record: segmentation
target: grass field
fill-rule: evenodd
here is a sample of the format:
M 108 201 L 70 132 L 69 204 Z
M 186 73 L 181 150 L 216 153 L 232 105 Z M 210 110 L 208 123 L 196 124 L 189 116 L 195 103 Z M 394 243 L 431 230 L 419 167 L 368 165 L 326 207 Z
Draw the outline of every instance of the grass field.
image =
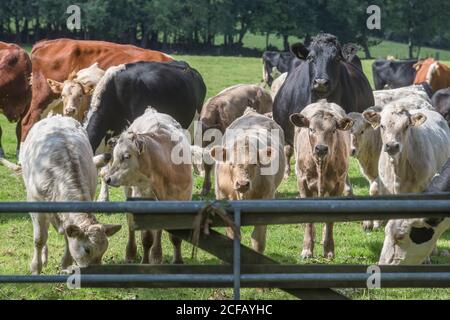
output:
M 219 294 L 231 298 L 232 294 L 231 290 L 194 289 L 93 289 L 70 290 L 64 285 L 0 285 L 0 299 L 185 299 L 206 299 Z M 239 83 L 252 83 L 259 82 L 261 78 L 261 59 L 247 58 L 179 56 L 177 58 L 185 60 L 201 72 L 208 87 L 208 96 L 214 95 L 225 87 Z M 336 258 L 331 262 L 324 260 L 321 256 L 319 231 L 316 249 L 316 258 L 308 263 L 362 264 L 373 264 L 377 262 L 384 236 L 383 230 L 367 233 L 363 233 L 360 223 L 340 223 L 335 226 Z M 27 214 L 8 215 L 0 214 L 0 274 L 29 274 L 29 266 L 33 246 L 31 222 Z M 269 226 L 266 254 L 283 263 L 305 263 L 298 258 L 303 235 L 303 227 L 299 225 Z M 381 289 L 379 290 L 345 290 L 346 294 L 355 299 L 450 299 L 450 289 Z M 101 221 L 107 223 L 121 223 L 125 227 L 110 240 L 110 246 L 104 257 L 104 263 L 113 264 L 123 263 L 123 259 L 127 236 L 125 215 L 121 214 L 114 215 L 98 215 Z M 0 201 L 25 201 L 25 193 L 21 178 L 12 174 L 3 167 L 0 167 Z M 64 246 L 63 238 L 52 228 L 49 237 L 49 264 L 44 269 L 44 274 L 55 274 L 59 272 L 59 261 L 62 255 Z M 4 130 L 3 143 L 7 156 L 11 160 L 15 160 L 15 142 L 14 126 L 6 122 L 4 117 L 0 115 L 0 124 Z M 242 297 L 248 299 L 291 299 L 289 295 L 277 289 L 259 291 L 251 289 L 244 289 Z M 352 159 L 350 176 L 356 195 L 368 195 L 368 185 L 360 173 L 357 163 Z M 220 263 L 217 259 L 200 251 L 196 260 L 190 259 L 191 246 L 183 243 L 183 253 L 186 263 L 193 264 L 212 263 L 216 264 Z M 295 197 L 298 193 L 294 173 L 290 178 L 282 184 L 278 191 L 277 198 Z M 168 264 L 172 255 L 172 250 L 166 235 L 164 235 L 164 259 Z M 450 250 L 450 233 L 446 233 L 438 243 L 438 248 Z M 194 189 L 195 199 L 199 199 L 199 192 L 201 188 L 202 178 L 196 176 Z M 251 228 L 244 228 L 243 241 L 246 245 L 250 245 L 250 236 Z M 112 191 L 112 200 L 123 200 L 124 198 L 119 188 Z M 370 65 L 372 61 L 363 61 L 364 67 L 368 77 L 372 79 Z M 450 263 L 450 258 L 432 257 L 433 263 Z

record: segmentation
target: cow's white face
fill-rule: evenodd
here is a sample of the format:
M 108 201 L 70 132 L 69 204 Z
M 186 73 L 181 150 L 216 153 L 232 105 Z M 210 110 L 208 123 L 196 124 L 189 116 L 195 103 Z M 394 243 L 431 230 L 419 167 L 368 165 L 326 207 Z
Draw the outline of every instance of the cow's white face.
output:
M 411 128 L 419 126 L 425 122 L 427 118 L 423 113 L 417 113 L 411 114 L 406 110 L 385 110 L 381 112 L 369 111 L 365 111 L 363 114 L 366 120 L 370 122 L 374 128 L 380 128 L 380 130 L 383 146 L 383 151 L 387 153 L 391 157 L 395 157 L 400 154 L 407 143 L 408 136 Z
M 141 140 L 135 134 L 125 134 L 119 138 L 113 152 L 113 161 L 108 173 L 105 177 L 105 181 L 108 185 L 116 187 L 121 186 L 136 186 L 141 182 L 143 177 L 140 171 L 139 158 L 141 157 L 143 150 L 143 145 Z
M 385 231 L 385 239 L 379 261 L 379 265 L 398 265 L 402 264 L 407 265 L 414 265 L 421 264 L 431 253 L 439 236 L 436 231 L 435 228 L 426 223 L 423 219 L 401 219 L 397 220 L 390 220 L 386 226 Z
M 374 130 L 369 123 L 365 121 L 361 114 L 357 113 L 350 113 L 348 116 L 355 121 L 351 129 L 351 156 L 358 157 L 360 149 L 369 143 L 371 143 L 371 137 L 370 133 Z
M 108 241 L 107 237 L 111 236 L 120 230 L 121 225 L 108 225 L 96 224 L 91 226 L 86 230 L 81 230 L 77 225 L 70 225 L 66 227 L 65 232 L 67 237 L 69 250 L 71 255 L 75 261 L 80 267 L 84 267 L 95 264 L 101 264 L 102 258 L 108 247 Z

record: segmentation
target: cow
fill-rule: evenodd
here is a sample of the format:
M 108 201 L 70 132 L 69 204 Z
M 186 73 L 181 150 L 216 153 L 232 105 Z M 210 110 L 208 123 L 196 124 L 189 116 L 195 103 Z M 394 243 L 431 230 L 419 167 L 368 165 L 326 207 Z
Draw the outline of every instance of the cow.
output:
M 273 118 L 285 130 L 286 146 L 286 161 L 287 159 L 285 178 L 290 174 L 290 159 L 292 152 L 294 129 L 289 120 L 290 115 L 301 112 L 308 105 L 324 98 L 341 106 L 347 112 L 361 112 L 374 104 L 374 97 L 369 82 L 360 68 L 345 60 L 339 42 L 336 37 L 330 34 L 318 34 L 313 40 L 308 50 L 302 43 L 294 44 L 291 49 L 296 56 L 305 62 L 290 72 L 284 84 L 276 95 L 273 108 Z
M 416 74 L 416 71 L 414 67 L 418 60 L 411 60 L 394 60 L 396 61 L 388 60 L 377 60 L 373 62 L 372 67 L 373 78 L 375 87 L 375 90 L 381 90 L 387 87 L 393 89 L 413 85 Z
M 92 201 L 95 194 L 97 171 L 93 159 L 93 155 L 86 132 L 78 122 L 70 117 L 55 116 L 40 121 L 32 128 L 23 145 L 22 174 L 27 193 L 27 201 Z M 61 261 L 61 269 L 66 269 L 75 261 L 81 268 L 93 264 L 99 264 L 108 246 L 108 238 L 120 230 L 121 226 L 102 224 L 97 220 L 94 214 L 88 213 L 30 213 L 33 225 L 34 241 L 34 252 L 31 267 L 32 274 L 39 274 L 42 270 L 42 266 L 46 264 L 48 256 L 47 243 L 49 223 L 51 223 L 59 233 L 64 235 L 66 244 L 65 252 Z
M 432 104 L 435 109 L 444 117 L 449 125 L 450 127 L 450 88 L 446 88 L 448 89 L 441 89 L 439 90 L 433 95 L 432 100 Z
M 275 79 L 272 75 L 274 70 L 278 71 L 280 74 L 288 72 L 294 68 L 302 62 L 299 60 L 290 52 L 265 51 L 262 56 L 263 64 L 263 81 L 270 87 Z
M 283 149 L 284 141 L 283 131 L 273 120 L 258 113 L 253 108 L 248 108 L 243 115 L 234 121 L 227 129 L 220 145 L 214 146 L 210 151 L 211 156 L 216 160 L 215 171 L 215 185 L 216 199 L 223 200 L 233 200 L 274 199 L 276 190 L 283 178 L 285 161 Z M 263 253 L 265 249 L 267 226 L 263 225 L 254 226 L 252 237 L 252 246 L 255 251 Z M 227 234 L 231 236 L 231 230 L 227 230 Z
M 323 99 L 306 107 L 299 113 L 295 113 L 290 116 L 290 121 L 296 126 L 294 147 L 295 145 L 296 172 L 300 198 L 331 196 L 340 196 L 344 193 L 348 172 L 350 153 L 350 130 L 354 122 L 351 118 L 347 117 L 344 109 L 334 103 L 330 103 Z M 303 247 L 301 258 L 306 259 L 313 257 L 315 231 L 313 223 L 306 224 Z M 323 241 L 324 257 L 328 259 L 334 258 L 333 223 L 326 223 L 323 232 Z
M 32 96 L 30 106 L 22 121 L 22 128 L 21 141 L 24 141 L 30 129 L 41 117 L 41 115 L 51 102 L 57 99 L 57 94 L 53 93 L 47 83 L 47 79 L 52 79 L 60 82 L 69 78 L 69 75 L 80 70 L 88 67 L 97 62 L 99 67 L 104 70 L 112 66 L 141 61 L 156 61 L 163 62 L 172 61 L 173 58 L 161 52 L 143 49 L 130 45 L 122 45 L 108 42 L 65 39 L 57 39 L 55 40 L 41 41 L 34 45 L 31 53 L 32 69 Z
M 114 187 L 123 186 L 132 187 L 132 197 L 151 198 L 155 200 L 191 200 L 192 194 L 192 172 L 190 152 L 190 144 L 180 124 L 169 115 L 160 113 L 150 107 L 144 114 L 134 120 L 128 129 L 121 134 L 113 151 L 113 162 L 105 179 L 107 184 Z M 162 264 L 161 230 L 144 230 L 142 234 L 142 243 L 144 251 L 142 263 Z M 133 221 L 132 216 L 129 216 L 129 241 L 127 246 L 126 261 L 132 261 L 135 257 L 136 246 L 132 229 Z M 173 263 L 183 263 L 181 252 L 181 239 L 170 236 L 174 249 Z
M 415 66 L 417 70 L 417 73 L 415 78 L 414 83 L 417 84 L 424 82 L 428 83 L 431 87 L 434 93 L 439 90 L 450 87 L 450 69 L 448 66 L 441 63 L 431 58 L 422 61 L 418 62 Z
M 380 265 L 399 265 L 404 264 L 408 265 L 421 264 L 425 262 L 435 247 L 437 241 L 444 232 L 450 228 L 450 218 L 441 219 L 431 218 L 424 218 L 420 219 L 404 219 L 390 220 L 385 229 L 385 237 L 383 246 L 379 261 Z M 430 183 L 424 192 L 429 193 L 450 192 L 450 160 L 449 158 L 438 174 L 433 177 Z
M 128 124 L 143 114 L 147 106 L 151 106 L 159 112 L 165 113 L 170 115 L 181 124 L 183 128 L 188 128 L 191 123 L 196 112 L 200 113 L 206 92 L 206 87 L 200 74 L 186 63 L 173 61 L 168 63 L 154 62 L 140 62 L 117 66 L 109 69 L 95 88 L 85 124 L 93 150 L 97 149 L 103 138 L 109 133 L 115 136 L 120 134 Z
M 19 149 L 21 138 L 21 121 L 29 106 L 31 99 L 31 87 L 29 83 L 29 79 L 31 74 L 31 61 L 26 51 L 17 45 L 0 42 L 0 113 L 4 114 L 8 121 L 13 122 L 17 122 L 16 128 L 17 144 L 17 151 Z M 2 135 L 2 130 L 0 126 L 0 159 L 5 156 L 1 141 Z
M 62 83 L 52 79 L 46 79 L 53 93 L 57 94 L 61 97 L 63 106 L 61 111 L 52 110 L 53 113 L 61 113 L 67 116 L 71 116 L 80 122 L 83 122 L 88 110 L 90 103 L 92 94 L 96 86 L 105 73 L 105 70 L 99 68 L 97 62 L 88 68 L 78 71 L 73 79 L 70 77 Z
M 283 73 L 277 78 L 273 81 L 271 88 L 271 95 L 273 100 L 274 100 L 276 95 L 285 81 L 287 77 L 288 73 Z
M 272 99 L 270 94 L 263 88 L 257 85 L 253 85 L 239 84 L 223 90 L 220 93 L 206 101 L 202 109 L 199 120 L 201 125 L 203 141 L 203 147 L 207 147 L 209 143 L 204 135 L 211 129 L 218 129 L 223 135 L 228 127 L 233 121 L 242 116 L 247 107 L 251 107 L 261 114 L 272 112 Z M 212 165 L 206 160 L 204 164 L 205 176 L 201 193 L 203 197 L 209 193 L 211 186 L 211 177 Z
M 369 123 L 375 128 L 380 128 L 383 149 L 381 153 L 378 166 L 380 187 L 383 194 L 393 194 L 422 192 L 426 187 L 434 175 L 442 166 L 450 155 L 450 130 L 444 118 L 435 111 L 424 108 L 419 109 L 410 107 L 404 100 L 397 100 L 385 106 L 381 112 L 372 110 L 366 111 L 362 114 Z

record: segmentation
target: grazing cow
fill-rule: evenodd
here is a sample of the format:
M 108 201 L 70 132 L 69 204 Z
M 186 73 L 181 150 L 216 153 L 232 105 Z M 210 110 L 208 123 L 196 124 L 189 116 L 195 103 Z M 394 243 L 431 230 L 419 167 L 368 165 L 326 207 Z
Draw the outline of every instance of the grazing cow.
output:
M 432 104 L 435 109 L 444 117 L 449 125 L 450 127 L 450 88 L 446 88 L 448 89 L 443 89 L 439 90 L 433 95 L 432 100 Z
M 275 99 L 276 95 L 284 83 L 287 77 L 288 73 L 283 73 L 277 78 L 273 81 L 271 88 L 271 93 L 272 99 Z
M 421 192 L 426 188 L 434 174 L 439 170 L 450 155 L 450 130 L 445 120 L 439 113 L 425 108 L 419 109 L 410 107 L 406 100 L 401 99 L 386 105 L 381 112 L 372 110 L 362 113 L 366 120 L 370 122 L 374 128 L 380 128 L 383 149 L 380 156 L 378 169 L 380 189 L 383 194 L 393 194 Z
M 115 67 L 108 70 L 95 89 L 85 124 L 93 150 L 96 150 L 103 138 L 110 132 L 114 136 L 120 134 L 125 128 L 127 124 L 143 114 L 149 104 L 158 111 L 170 115 L 181 124 L 183 128 L 188 128 L 192 121 L 196 112 L 200 113 L 206 92 L 206 87 L 200 74 L 186 63 L 173 61 L 168 63 L 152 62 L 139 62 Z
M 4 114 L 8 121 L 13 122 L 17 122 L 16 129 L 17 143 L 17 150 L 19 150 L 21 135 L 21 120 L 28 108 L 31 98 L 31 87 L 29 83 L 29 79 L 31 74 L 31 62 L 27 53 L 17 45 L 0 42 L 0 113 Z M 4 151 L 1 144 L 2 130 L 0 126 L 0 158 L 4 157 Z
M 78 122 L 70 118 L 57 116 L 41 120 L 33 127 L 24 144 L 22 152 L 22 168 L 23 178 L 26 188 L 28 201 L 92 201 L 95 194 L 97 172 L 94 164 L 92 151 L 85 131 Z M 121 225 L 104 225 L 97 220 L 94 214 L 86 213 L 42 213 L 44 214 L 30 213 L 33 224 L 34 234 L 34 253 L 31 268 L 32 274 L 39 274 L 47 261 L 47 241 L 49 224 L 51 223 L 60 234 L 64 234 L 66 242 L 65 252 L 61 262 L 62 269 L 66 269 L 75 261 L 79 266 L 84 267 L 93 264 L 100 264 L 103 255 L 106 251 L 108 246 L 108 237 L 114 234 L 120 229 Z
M 126 131 L 121 134 L 114 149 L 113 156 L 113 162 L 105 179 L 108 185 L 116 187 L 121 186 L 132 187 L 133 197 L 152 198 L 156 200 L 191 200 L 192 194 L 192 173 L 190 149 L 190 144 L 178 122 L 167 114 L 158 113 L 155 109 L 149 107 L 144 114 L 136 119 Z M 162 264 L 161 230 L 147 230 L 142 232 L 142 243 L 144 250 L 142 263 Z M 132 217 L 129 217 L 129 241 L 127 247 L 126 260 L 131 261 L 135 259 L 136 248 L 134 232 L 131 228 L 133 223 Z M 170 236 L 174 249 L 173 263 L 183 263 L 181 252 L 181 239 Z
M 263 64 L 263 81 L 269 85 L 267 86 L 272 86 L 274 79 L 271 73 L 275 70 L 282 74 L 288 72 L 297 66 L 302 62 L 299 60 L 290 52 L 265 51 L 262 56 Z
M 436 245 L 437 241 L 444 232 L 450 228 L 450 218 L 442 219 L 425 218 L 421 219 L 404 219 L 390 220 L 385 229 L 385 238 L 382 251 L 379 260 L 379 264 L 384 265 L 388 264 L 393 265 L 398 265 L 402 264 L 411 265 L 423 263 L 432 252 Z M 450 192 L 450 158 L 444 165 L 439 174 L 433 177 L 425 192 Z
M 294 129 L 289 120 L 291 114 L 300 112 L 308 105 L 322 99 L 339 104 L 347 112 L 361 112 L 374 104 L 373 94 L 369 82 L 361 69 L 345 60 L 339 42 L 335 36 L 328 34 L 320 34 L 313 39 L 309 50 L 301 43 L 292 45 L 292 51 L 297 57 L 306 61 L 289 73 L 287 78 L 277 95 L 274 102 L 273 113 L 274 120 L 285 130 L 286 145 L 286 171 L 285 176 L 289 176 L 290 166 L 289 160 L 292 154 L 292 149 L 294 133 Z
M 438 90 L 450 87 L 450 69 L 448 66 L 441 63 L 431 58 L 418 62 L 415 66 L 417 70 L 417 74 L 413 83 L 418 84 L 424 82 L 428 83 L 431 87 L 434 93 Z
M 251 107 L 261 114 L 272 112 L 272 99 L 270 94 L 264 89 L 257 85 L 251 85 L 239 84 L 223 90 L 217 95 L 209 99 L 203 107 L 200 116 L 200 121 L 203 135 L 210 129 L 218 129 L 223 134 L 230 124 L 239 117 L 242 116 L 247 107 Z M 212 165 L 204 163 L 205 177 L 201 194 L 204 196 L 209 193 L 211 186 L 211 177 Z M 210 141 L 203 141 L 203 147 L 207 146 Z
M 217 161 L 215 166 L 216 176 L 215 185 L 216 199 L 222 200 L 274 199 L 276 190 L 283 178 L 285 160 L 283 150 L 284 140 L 283 131 L 273 120 L 258 113 L 249 107 L 242 116 L 234 121 L 227 129 L 223 137 L 221 145 L 213 147 L 210 151 L 211 156 Z M 252 235 L 252 248 L 263 254 L 265 247 L 267 226 L 255 226 Z M 230 236 L 230 230 L 226 230 Z
M 42 41 L 33 46 L 31 57 L 32 63 L 32 98 L 29 110 L 24 117 L 22 123 L 22 140 L 23 142 L 30 129 L 41 117 L 41 115 L 47 107 L 53 100 L 57 99 L 57 95 L 53 93 L 47 83 L 47 79 L 52 79 L 58 81 L 63 81 L 69 78 L 70 74 L 88 67 L 97 62 L 100 68 L 105 70 L 112 66 L 140 61 L 173 61 L 171 57 L 161 52 L 143 49 L 130 45 L 122 45 L 101 41 L 90 41 L 66 39 L 58 39 L 56 40 Z
M 69 79 L 62 82 L 50 79 L 46 79 L 53 93 L 57 94 L 61 97 L 63 106 L 62 107 L 62 114 L 73 117 L 80 122 L 83 122 L 88 110 L 93 92 L 95 87 L 106 72 L 99 68 L 97 62 L 88 68 L 80 70 L 73 79 Z M 53 113 L 61 113 L 56 110 L 52 110 Z
M 349 132 L 354 122 L 351 118 L 347 117 L 344 110 L 336 104 L 327 102 L 325 99 L 309 105 L 300 112 L 292 114 L 290 120 L 296 127 L 295 138 L 296 172 L 300 198 L 331 196 L 341 196 L 345 188 L 348 172 L 350 152 L 350 136 Z M 306 224 L 303 248 L 301 255 L 303 259 L 311 258 L 313 254 L 315 233 L 314 224 Z M 325 223 L 323 243 L 324 256 L 331 260 L 334 256 L 333 223 Z
M 376 60 L 372 65 L 373 78 L 376 91 L 377 90 L 381 90 L 387 87 L 393 89 L 413 85 L 416 74 L 416 71 L 414 67 L 418 60 L 401 60 L 397 61 L 387 60 Z

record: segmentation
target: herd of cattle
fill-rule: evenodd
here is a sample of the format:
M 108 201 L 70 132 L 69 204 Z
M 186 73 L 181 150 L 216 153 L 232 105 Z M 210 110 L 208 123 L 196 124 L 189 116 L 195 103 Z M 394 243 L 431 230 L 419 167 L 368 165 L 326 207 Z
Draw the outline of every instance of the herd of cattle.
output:
M 361 171 L 369 182 L 371 195 L 450 191 L 450 88 L 450 68 L 432 59 L 417 61 L 376 60 L 373 65 L 375 92 L 364 74 L 354 44 L 341 45 L 333 34 L 318 34 L 308 47 L 300 43 L 293 45 L 290 53 L 265 52 L 263 58 L 263 81 L 272 88 L 270 93 L 262 85 L 240 84 L 227 88 L 205 102 L 206 88 L 201 75 L 187 64 L 160 52 L 106 42 L 63 39 L 40 42 L 33 47 L 31 57 L 21 48 L 13 44 L 0 43 L 0 109 L 10 122 L 17 122 L 18 165 L 5 159 L 0 137 L 0 163 L 22 174 L 29 201 L 94 201 L 98 174 L 102 182 L 99 201 L 108 200 L 108 186 L 123 187 L 127 197 L 140 197 L 161 200 L 192 200 L 192 171 L 197 170 L 205 176 L 202 195 L 209 194 L 211 187 L 211 172 L 215 172 L 215 193 L 217 199 L 275 199 L 276 190 L 290 171 L 290 159 L 294 154 L 300 198 L 349 195 L 353 193 L 348 171 L 351 155 L 359 161 Z M 101 224 L 91 213 L 50 214 L 31 214 L 34 232 L 34 252 L 31 268 L 32 274 L 39 274 L 47 261 L 47 237 L 50 223 L 66 238 L 66 249 L 60 264 L 64 270 L 74 262 L 81 266 L 100 263 L 108 245 L 108 238 L 117 232 L 122 226 Z M 420 264 L 428 259 L 441 235 L 450 227 L 450 219 L 428 219 L 388 220 L 385 229 L 385 239 L 379 262 L 383 264 Z M 142 231 L 143 263 L 162 263 L 161 230 Z M 125 261 L 136 261 L 137 249 L 132 218 L 129 214 Z M 323 254 L 330 259 L 334 257 L 333 223 L 326 223 L 323 232 Z M 301 256 L 306 259 L 314 255 L 314 224 L 307 224 Z M 252 247 L 260 253 L 265 250 L 266 226 L 255 226 L 252 236 Z M 173 263 L 182 263 L 181 239 L 170 237 L 174 250 Z M 364 230 L 380 227 L 383 221 L 364 221 Z M 192 136 L 200 136 L 201 144 L 192 145 Z

